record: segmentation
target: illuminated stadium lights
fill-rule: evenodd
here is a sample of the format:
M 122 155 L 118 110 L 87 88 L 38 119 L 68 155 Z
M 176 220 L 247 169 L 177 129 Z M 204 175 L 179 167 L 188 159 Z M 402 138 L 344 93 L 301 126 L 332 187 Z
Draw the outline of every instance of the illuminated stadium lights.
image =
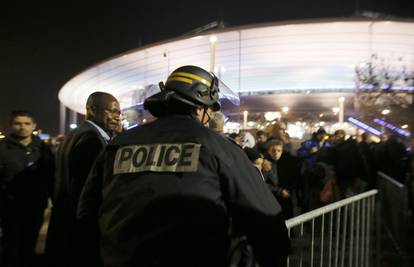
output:
M 217 41 L 217 37 L 213 35 L 214 36 L 211 36 L 209 40 L 211 44 L 212 43 L 216 43 Z
M 384 109 L 381 113 L 381 114 L 386 115 L 388 115 L 391 111 L 388 109 Z
M 400 127 L 403 129 L 407 129 L 409 127 L 407 126 L 409 125 L 405 124 Z
M 299 126 L 294 124 L 288 123 L 286 132 L 290 135 L 290 137 L 301 139 L 303 138 L 304 132 L 302 128 L 302 127 Z
M 376 136 L 381 136 L 382 134 L 382 132 L 360 121 L 352 117 L 348 117 L 348 121 L 350 122 L 359 128 L 364 130 Z
M 266 112 L 264 115 L 265 119 L 268 121 L 272 121 L 276 119 L 281 118 L 281 116 L 280 112 Z
M 386 122 L 386 121 L 376 118 L 372 120 L 374 121 L 373 122 L 377 123 L 395 132 L 396 132 L 401 135 L 406 137 L 410 137 L 412 135 L 407 131 L 403 130 L 392 124 Z
M 225 127 L 224 132 L 235 132 L 239 130 L 241 125 L 239 124 L 241 123 L 235 122 L 227 121 L 229 122 L 226 122 L 224 127 L 224 129 Z
M 390 86 L 380 86 L 379 89 L 382 90 L 387 90 L 392 89 L 390 90 L 408 91 L 414 91 L 414 86 L 401 86 L 395 85 L 390 88 L 388 87 Z M 359 86 L 359 89 L 371 90 L 372 89 L 378 89 L 378 88 L 372 85 L 367 84 Z
M 391 67 L 396 64 L 411 66 L 412 56 L 412 45 L 406 45 L 414 43 L 414 23 L 410 21 L 389 21 L 365 19 L 341 19 L 337 20 L 306 20 L 301 23 L 277 22 L 260 25 L 247 25 L 242 27 L 218 29 L 214 34 L 198 35 L 186 35 L 135 49 L 120 55 L 116 55 L 85 70 L 68 81 L 59 92 L 59 99 L 65 107 L 83 114 L 87 97 L 97 89 L 103 89 L 117 97 L 128 93 L 123 102 L 124 109 L 135 105 L 136 101 L 128 100 L 140 94 L 133 94 L 131 86 L 155 84 L 164 80 L 171 68 L 185 65 L 196 64 L 204 68 L 210 67 L 210 38 L 220 40 L 216 42 L 217 67 L 225 63 L 226 71 L 221 78 L 228 83 L 229 87 L 243 93 L 254 95 L 258 92 L 278 93 L 284 90 L 294 92 L 333 91 L 339 90 L 353 92 L 355 88 L 355 65 L 365 61 L 368 55 L 375 53 L 380 57 L 389 60 L 392 51 L 403 57 L 402 61 L 390 62 Z M 168 60 L 161 56 L 168 50 Z
M 317 128 L 323 126 L 324 126 L 325 122 L 321 121 L 322 122 L 319 122 L 315 124 L 315 128 Z

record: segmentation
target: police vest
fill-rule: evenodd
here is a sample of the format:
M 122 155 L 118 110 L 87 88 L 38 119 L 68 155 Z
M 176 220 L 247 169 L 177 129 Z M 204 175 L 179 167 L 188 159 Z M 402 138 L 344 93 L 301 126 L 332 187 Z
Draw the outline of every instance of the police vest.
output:
M 119 148 L 116 153 L 114 164 L 114 174 L 135 173 L 147 171 L 160 172 L 197 172 L 200 153 L 201 144 L 191 143 L 180 143 L 178 144 L 157 144 L 135 145 L 124 146 Z

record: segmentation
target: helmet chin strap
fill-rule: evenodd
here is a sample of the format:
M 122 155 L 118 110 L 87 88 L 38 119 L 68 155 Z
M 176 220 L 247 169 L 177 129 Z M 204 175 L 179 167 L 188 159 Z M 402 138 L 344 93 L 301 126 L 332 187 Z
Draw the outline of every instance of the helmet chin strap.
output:
M 203 125 L 208 123 L 210 121 L 210 117 L 207 111 L 208 109 L 208 107 L 203 107 L 203 114 L 201 120 L 201 122 Z M 207 114 L 208 119 L 205 123 L 204 120 L 204 119 Z

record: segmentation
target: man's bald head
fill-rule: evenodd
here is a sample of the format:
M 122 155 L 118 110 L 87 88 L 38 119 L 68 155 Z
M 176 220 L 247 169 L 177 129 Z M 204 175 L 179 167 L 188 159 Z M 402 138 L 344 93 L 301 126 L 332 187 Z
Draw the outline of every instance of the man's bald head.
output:
M 95 92 L 90 95 L 89 96 L 87 100 L 86 107 L 87 108 L 92 106 L 96 107 L 100 107 L 105 105 L 105 104 L 109 102 L 116 101 L 117 103 L 117 99 L 112 95 L 108 93 L 102 92 Z
M 118 100 L 112 95 L 108 93 L 100 92 L 94 92 L 88 97 L 86 105 L 86 119 L 92 121 L 98 125 L 104 130 L 109 133 L 118 128 L 120 121 L 120 106 Z

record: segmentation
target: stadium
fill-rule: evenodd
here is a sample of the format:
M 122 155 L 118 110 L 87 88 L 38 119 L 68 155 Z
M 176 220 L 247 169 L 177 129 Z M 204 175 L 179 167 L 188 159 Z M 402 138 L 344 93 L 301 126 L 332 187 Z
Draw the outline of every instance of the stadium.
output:
M 273 117 L 288 116 L 290 121 L 319 121 L 322 117 L 327 121 L 336 121 L 338 112 L 342 117 L 354 116 L 354 94 L 357 86 L 361 86 L 356 79 L 356 68 L 362 68 L 371 62 L 373 56 L 385 67 L 393 69 L 403 68 L 414 69 L 414 22 L 405 20 L 390 20 L 361 18 L 356 19 L 306 20 L 269 23 L 222 29 L 188 35 L 138 48 L 113 57 L 88 68 L 71 79 L 60 89 L 59 98 L 62 105 L 61 112 L 61 128 L 67 124 L 65 108 L 83 115 L 87 96 L 94 91 L 109 92 L 119 99 L 129 125 L 142 123 L 146 118 L 146 114 L 142 110 L 142 102 L 148 96 L 156 92 L 158 82 L 164 81 L 170 72 L 183 65 L 196 65 L 215 72 L 230 88 L 239 93 L 241 100 L 241 106 L 233 106 L 227 103 L 223 103 L 225 114 L 239 123 L 243 120 L 243 112 L 248 110 L 249 127 L 264 127 L 260 124 L 265 122 L 264 113 L 274 111 Z

